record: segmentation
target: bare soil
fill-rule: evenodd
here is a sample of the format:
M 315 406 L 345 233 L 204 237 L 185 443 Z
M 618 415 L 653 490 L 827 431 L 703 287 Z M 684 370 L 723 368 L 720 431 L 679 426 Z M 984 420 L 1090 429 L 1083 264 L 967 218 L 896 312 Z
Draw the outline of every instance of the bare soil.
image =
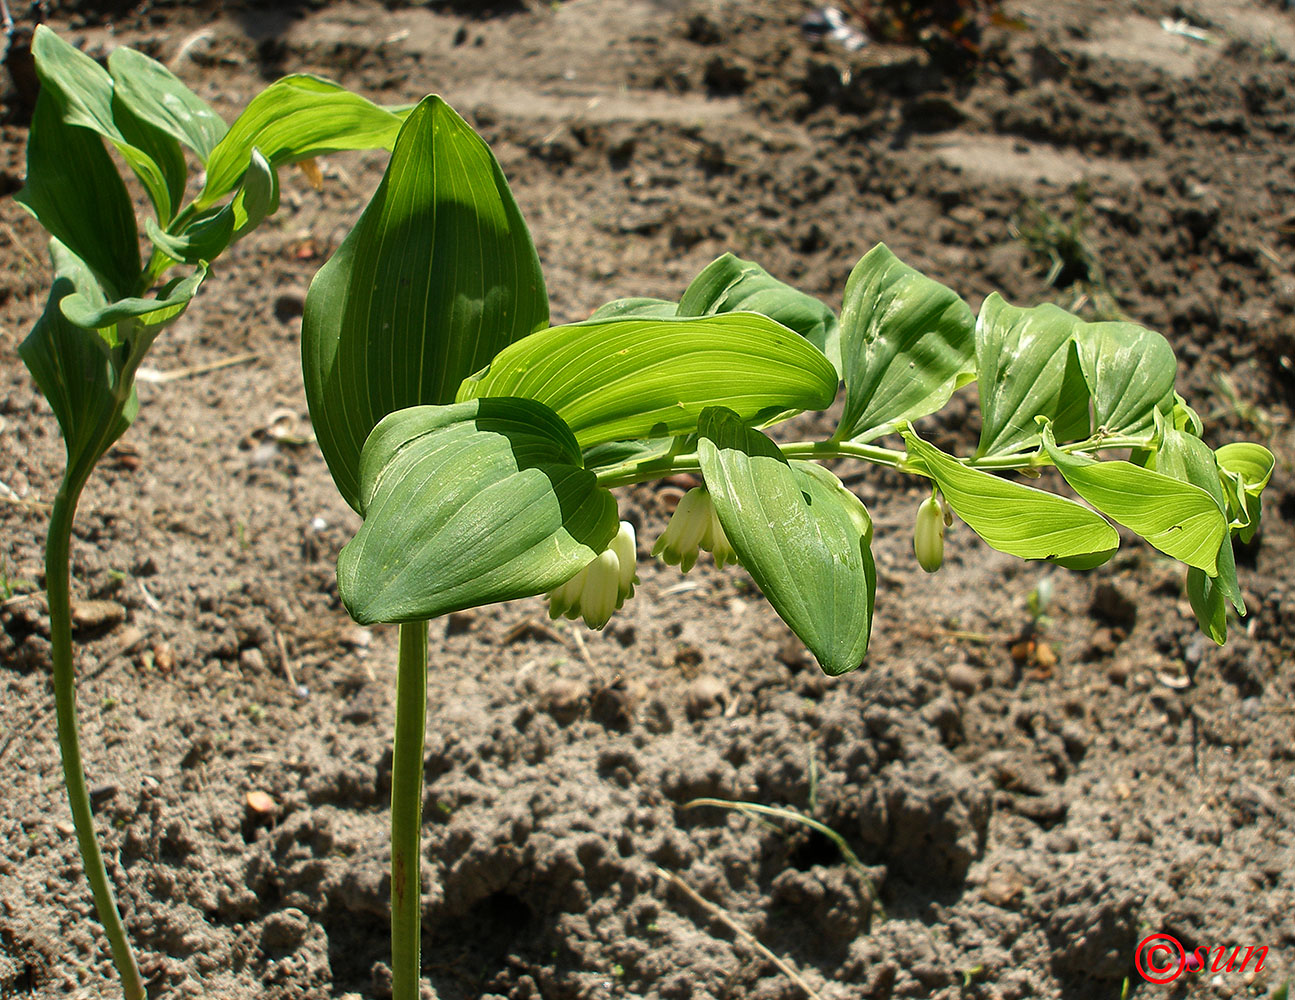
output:
M 1175 567 L 1136 541 L 1100 570 L 1076 575 L 1002 557 L 955 528 L 939 575 L 921 574 L 911 554 L 915 485 L 891 474 L 843 466 L 875 517 L 879 588 L 872 649 L 864 670 L 824 678 L 743 573 L 700 565 L 686 579 L 648 559 L 670 491 L 640 486 L 620 498 L 640 532 L 640 591 L 602 634 L 549 624 L 540 599 L 484 609 L 433 623 L 424 838 L 425 993 L 445 1000 L 768 999 L 819 998 L 1103 998 L 1135 996 L 1266 997 L 1288 976 L 1295 951 L 1295 492 L 1291 480 L 1295 338 L 1295 11 L 1262 0 L 1016 0 L 968 74 L 914 49 L 872 43 L 855 52 L 804 37 L 798 0 L 573 0 L 551 4 L 299 5 L 57 4 L 49 22 L 96 57 L 127 43 L 163 59 L 227 117 L 279 73 L 317 71 L 388 104 L 439 91 L 494 145 L 537 240 L 557 320 L 576 320 L 615 296 L 676 296 L 704 264 L 729 249 L 838 306 L 848 270 L 877 240 L 978 304 L 989 291 L 1128 318 L 1164 332 L 1179 353 L 1181 391 L 1208 420 L 1210 444 L 1259 439 L 1279 457 L 1261 534 L 1239 557 L 1248 617 L 1219 649 L 1198 634 Z M 84 747 L 111 874 L 154 996 L 289 999 L 389 996 L 386 835 L 395 632 L 352 626 L 337 600 L 333 560 L 356 526 L 312 444 L 297 360 L 302 295 L 379 180 L 383 155 L 329 157 L 322 192 L 286 172 L 282 211 L 223 260 L 197 303 L 154 348 L 138 421 L 90 481 L 74 542 Z M 119 996 L 75 851 L 54 738 L 40 551 L 63 454 L 55 423 L 15 351 L 41 309 L 49 276 L 40 229 L 8 198 L 0 206 L 0 997 Z M 1267 945 L 1264 971 L 1188 975 L 1172 988 L 1144 984 L 1133 968 L 1137 942 L 1157 931 L 1193 946 Z M 863 862 L 853 867 L 822 833 L 688 802 L 702 796 L 801 810 L 838 832 Z M 23 172 L 22 90 L 7 90 L 0 189 L 16 191 Z M 967 449 L 978 421 L 973 395 L 926 424 L 940 444 Z M 1046 623 L 1032 620 L 1026 596 L 1046 579 L 1055 588 Z M 251 791 L 273 797 L 271 813 L 249 809 Z

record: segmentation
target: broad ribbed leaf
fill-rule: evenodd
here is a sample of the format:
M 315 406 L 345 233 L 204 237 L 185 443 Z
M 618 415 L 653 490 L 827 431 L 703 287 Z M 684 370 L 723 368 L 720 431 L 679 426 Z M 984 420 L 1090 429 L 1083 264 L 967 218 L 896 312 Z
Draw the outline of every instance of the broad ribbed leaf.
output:
M 131 198 L 100 137 L 88 129 L 64 123 L 53 91 L 41 89 L 28 138 L 26 184 L 14 198 L 38 219 L 45 229 L 92 270 L 111 296 L 131 294 L 140 272 L 138 236 Z
M 213 204 L 235 188 L 247 168 L 253 147 L 259 149 L 274 168 L 312 156 L 342 150 L 377 148 L 391 149 L 401 129 L 402 116 L 384 109 L 334 83 L 309 75 L 295 75 L 282 78 L 254 97 L 209 156 L 205 186 L 195 203 L 200 210 Z
M 109 55 L 108 64 L 117 96 L 136 115 L 192 149 L 205 165 L 214 148 L 228 131 L 228 126 L 213 110 L 162 64 L 138 51 L 123 46 L 116 49 Z
M 540 331 L 504 349 L 485 371 L 464 381 L 458 399 L 488 396 L 518 396 L 540 400 L 560 414 L 584 447 L 613 440 L 691 433 L 703 408 L 722 403 L 755 423 L 791 411 L 826 408 L 832 401 L 838 384 L 835 371 L 822 353 L 791 331 L 766 317 L 746 312 L 693 319 L 634 319 L 589 321 Z
M 1043 416 L 1053 423 L 1055 439 L 1064 442 L 1085 439 L 1091 434 L 1087 388 L 1073 344 L 1075 331 L 1082 323 L 1074 316 L 1050 304 L 1027 309 L 1010 306 L 995 292 L 983 303 L 975 329 L 977 374 L 982 416 L 982 432 L 976 456 L 1007 455 L 1034 450 L 1041 441 L 1036 417 Z
M 660 299 L 643 297 L 631 297 L 611 301 L 595 310 L 590 316 L 590 320 L 629 318 L 668 318 L 678 315 L 678 303 Z
M 1093 401 L 1093 421 L 1098 429 L 1104 428 L 1112 434 L 1132 435 L 1152 428 L 1154 411 L 1168 412 L 1172 409 L 1176 359 L 1168 341 L 1158 333 L 1124 322 L 1082 323 L 1076 327 L 1075 339 L 1080 365 Z
M 409 117 L 397 141 L 386 174 L 360 220 L 310 285 L 303 322 L 303 370 L 310 412 L 320 446 L 342 497 L 359 509 L 359 454 L 369 432 L 385 415 L 408 406 L 450 402 L 463 378 L 487 364 L 506 345 L 547 323 L 547 297 L 535 248 L 500 168 L 485 143 L 438 97 L 425 99 Z
M 956 389 L 974 378 L 975 318 L 970 308 L 956 293 L 899 261 L 884 244 L 878 244 L 857 263 L 848 280 L 843 301 L 840 339 L 846 395 L 839 438 L 869 437 L 897 422 L 915 419 L 941 409 Z
M 861 665 L 869 643 L 876 578 L 867 536 L 870 523 L 840 495 L 839 484 L 835 487 L 804 463 L 788 463 L 768 437 L 748 427 L 734 411 L 715 406 L 702 413 L 698 453 L 703 475 L 725 533 L 744 566 L 781 617 L 803 641 L 827 674 L 838 675 Z
M 594 474 L 582 468 L 573 434 L 551 410 L 530 400 L 496 398 L 444 406 L 417 406 L 390 414 L 374 430 L 363 450 L 361 504 L 365 519 L 355 538 L 342 550 L 338 565 L 339 592 L 350 614 L 361 623 L 415 621 L 471 607 L 538 594 L 559 586 L 592 561 L 614 536 L 618 525 L 615 501 L 607 490 L 597 487 Z
M 1226 520 L 1214 498 L 1200 487 L 1125 461 L 1097 461 L 1085 456 L 1065 454 L 1056 447 L 1050 428 L 1044 428 L 1043 443 L 1049 456 L 1067 481 L 1083 499 L 1114 520 L 1136 532 L 1157 549 L 1212 576 L 1218 574 L 1217 555 L 1227 530 Z
M 1248 544 L 1258 529 L 1261 518 L 1261 494 L 1269 482 L 1275 467 L 1275 458 L 1267 448 L 1254 443 L 1232 443 L 1219 448 L 1215 453 L 1228 499 L 1229 514 L 1243 544 Z
M 65 318 L 60 303 L 79 288 L 84 296 L 98 287 L 96 279 L 83 262 L 54 239 L 50 246 L 55 278 L 45 310 L 19 348 L 19 354 L 54 411 L 64 437 L 70 479 L 75 480 L 85 476 L 109 446 L 123 434 L 137 413 L 138 402 L 132 387 L 119 406 L 117 381 L 107 345 L 114 337 L 79 328 Z
M 828 357 L 836 371 L 840 371 L 841 354 L 838 321 L 832 310 L 818 300 L 773 277 L 757 264 L 726 253 L 707 266 L 689 285 L 678 304 L 678 316 L 695 317 L 741 311 L 754 312 L 768 317 L 801 335 Z
M 1115 529 L 1097 513 L 1069 499 L 970 468 L 926 442 L 909 430 L 904 435 L 910 457 L 919 460 L 955 512 L 992 548 L 1026 559 L 1046 559 L 1074 569 L 1088 569 L 1106 562 L 1119 548 L 1119 536 Z

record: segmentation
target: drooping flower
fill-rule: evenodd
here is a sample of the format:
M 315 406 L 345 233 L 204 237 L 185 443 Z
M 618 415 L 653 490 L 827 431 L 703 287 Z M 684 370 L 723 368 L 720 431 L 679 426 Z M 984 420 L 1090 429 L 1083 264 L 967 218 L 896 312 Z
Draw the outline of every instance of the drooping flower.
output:
M 688 572 L 695 564 L 701 550 L 711 551 L 717 567 L 722 567 L 727 563 L 738 563 L 737 556 L 722 527 L 709 492 L 698 486 L 689 491 L 680 501 L 666 529 L 653 547 L 652 554 L 661 557 L 668 565 L 679 565 L 683 572 Z
M 569 580 L 548 594 L 551 618 L 555 619 L 564 616 L 571 619 L 583 618 L 588 627 L 599 631 L 606 625 L 614 611 L 619 609 L 633 593 L 636 581 L 636 541 L 633 526 L 622 520 L 618 532 L 607 548 Z
M 939 500 L 933 494 L 919 505 L 914 532 L 914 549 L 918 562 L 922 569 L 929 573 L 934 573 L 941 567 L 943 558 L 945 519 L 945 513 Z

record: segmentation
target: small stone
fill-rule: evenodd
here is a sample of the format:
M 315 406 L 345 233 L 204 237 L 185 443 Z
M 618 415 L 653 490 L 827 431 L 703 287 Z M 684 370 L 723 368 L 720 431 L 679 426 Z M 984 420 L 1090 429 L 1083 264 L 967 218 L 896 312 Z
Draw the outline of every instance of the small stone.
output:
M 579 682 L 566 678 L 559 678 L 550 685 L 543 695 L 542 702 L 544 710 L 561 725 L 569 725 L 579 716 L 585 701 L 585 688 Z
M 152 650 L 154 667 L 161 673 L 168 674 L 172 672 L 175 662 L 174 650 L 168 642 L 161 642 L 154 645 Z
M 262 950 L 266 952 L 278 951 L 279 952 L 292 951 L 298 948 L 307 936 L 310 924 L 309 918 L 300 909 L 288 908 L 271 914 L 266 917 L 262 926 L 260 942 Z
M 946 681 L 953 690 L 968 694 L 973 694 L 979 690 L 984 680 L 984 675 L 980 670 L 964 662 L 951 665 L 946 672 Z
M 342 644 L 357 649 L 367 649 L 372 641 L 372 633 L 369 629 L 358 626 L 353 626 L 345 630 L 340 637 Z
M 685 711 L 689 718 L 694 720 L 722 715 L 730 702 L 730 693 L 728 687 L 716 677 L 707 675 L 699 677 L 689 684 L 685 694 Z
M 75 601 L 72 608 L 73 629 L 77 631 L 95 631 L 110 628 L 119 624 L 125 619 L 126 611 L 122 605 L 108 600 Z
M 1120 658 L 1113 662 L 1106 670 L 1106 676 L 1111 683 L 1123 686 L 1127 681 L 1132 671 L 1132 662 L 1126 658 Z
M 277 809 L 277 804 L 272 796 L 261 790 L 251 790 L 246 793 L 246 806 L 254 813 L 265 816 L 272 815 Z
M 242 650 L 239 655 L 240 668 L 246 673 L 253 674 L 262 674 L 266 668 L 264 655 L 258 647 L 253 646 Z

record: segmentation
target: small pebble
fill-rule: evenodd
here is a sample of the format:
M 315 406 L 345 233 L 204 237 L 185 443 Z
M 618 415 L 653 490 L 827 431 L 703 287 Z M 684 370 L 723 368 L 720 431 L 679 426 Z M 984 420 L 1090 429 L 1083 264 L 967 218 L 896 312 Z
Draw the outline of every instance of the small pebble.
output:
M 967 663 L 958 663 L 950 666 L 946 672 L 946 681 L 953 690 L 968 694 L 973 694 L 980 689 L 984 678 L 981 671 Z
M 75 601 L 72 610 L 73 626 L 75 630 L 97 630 L 111 627 L 123 622 L 126 612 L 122 605 L 108 600 Z
M 730 700 L 729 687 L 716 677 L 707 675 L 699 677 L 690 683 L 685 693 L 685 711 L 690 719 L 699 719 L 722 715 Z
M 271 795 L 261 790 L 251 790 L 246 793 L 246 805 L 252 812 L 262 815 L 269 815 L 275 812 L 277 808 L 277 804 Z

